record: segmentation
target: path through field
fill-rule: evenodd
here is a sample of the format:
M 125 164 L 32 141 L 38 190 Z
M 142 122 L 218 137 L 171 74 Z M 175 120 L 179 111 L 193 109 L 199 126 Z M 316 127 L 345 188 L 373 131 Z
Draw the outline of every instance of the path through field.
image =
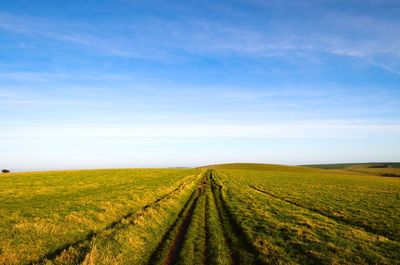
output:
M 115 236 L 122 230 L 135 225 L 135 221 L 142 217 L 147 210 L 153 208 L 163 201 L 180 191 L 185 185 L 185 183 L 183 183 L 169 193 L 162 196 L 151 203 L 146 205 L 137 211 L 135 212 L 131 212 L 119 219 L 114 221 L 101 230 L 95 232 L 91 232 L 84 238 L 65 245 L 45 255 L 39 260 L 29 263 L 30 265 L 47 263 L 51 262 L 58 263 L 58 259 L 68 256 L 68 264 L 79 264 L 83 262 L 93 246 L 95 240 L 99 238 L 103 241 L 111 239 Z
M 263 264 L 258 258 L 259 254 L 235 220 L 226 203 L 222 186 L 216 182 L 213 170 L 206 170 L 203 175 L 202 179 L 194 190 L 174 221 L 163 236 L 161 241 L 150 256 L 148 265 L 158 264 L 162 265 L 183 264 Z M 61 263 L 74 264 L 90 264 L 91 255 L 96 244 L 104 244 L 108 241 L 112 241 L 122 231 L 134 226 L 137 220 L 141 218 L 145 213 L 184 188 L 185 182 L 170 192 L 166 194 L 135 212 L 131 212 L 119 219 L 112 222 L 102 230 L 89 233 L 86 237 L 60 247 L 46 254 L 39 259 L 28 264 L 57 264 Z
M 46 264 L 90 264 L 191 265 L 305 264 L 400 264 L 400 229 L 398 221 L 400 217 L 400 179 L 335 171 L 273 165 L 249 165 L 243 164 L 185 170 L 138 170 L 93 171 L 25 174 L 17 175 L 0 183 L 8 189 L 1 189 L 0 204 L 4 223 L 0 223 L 0 265 L 27 264 L 31 265 Z M 25 196 L 18 196 L 22 186 L 26 187 Z M 33 178 L 37 186 L 31 191 L 30 185 Z M 17 208 L 26 215 L 15 215 Z
M 161 243 L 152 255 L 149 264 L 160 264 L 164 265 L 175 264 L 262 264 L 257 258 L 257 252 L 236 223 L 224 200 L 222 187 L 214 181 L 213 170 L 208 170 L 205 174 L 204 179 L 195 190 L 176 220 L 165 235 Z

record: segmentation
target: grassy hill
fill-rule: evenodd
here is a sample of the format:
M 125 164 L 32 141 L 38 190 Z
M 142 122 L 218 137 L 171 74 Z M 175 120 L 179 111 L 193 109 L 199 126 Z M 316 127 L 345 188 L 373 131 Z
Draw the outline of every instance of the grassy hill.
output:
M 303 166 L 306 167 L 322 169 L 339 170 L 343 172 L 356 173 L 371 174 L 379 176 L 388 177 L 400 177 L 400 163 L 388 162 L 380 162 L 374 163 L 361 163 L 357 164 L 355 163 L 333 164 L 308 165 Z
M 324 169 L 294 166 L 248 163 L 233 163 L 206 166 L 194 169 L 126 169 L 59 171 L 12 173 L 0 175 L 0 264 L 160 264 L 216 264 L 225 265 L 244 264 L 397 264 L 400 259 L 400 177 L 381 177 L 381 173 L 400 169 L 396 168 L 372 168 L 352 165 L 343 169 Z
M 316 164 L 306 165 L 302 165 L 300 166 L 307 167 L 324 169 L 342 169 L 353 166 L 363 166 L 368 167 L 376 165 L 387 165 L 390 167 L 396 168 L 400 168 L 400 162 L 372 162 L 368 163 L 344 163 L 324 164 Z
M 295 172 L 316 172 L 320 171 L 319 169 L 299 166 L 293 166 L 283 165 L 273 164 L 251 163 L 228 163 L 226 164 L 220 164 L 210 165 L 199 167 L 202 168 L 215 169 L 238 170 L 246 170 L 269 171 L 274 171 Z

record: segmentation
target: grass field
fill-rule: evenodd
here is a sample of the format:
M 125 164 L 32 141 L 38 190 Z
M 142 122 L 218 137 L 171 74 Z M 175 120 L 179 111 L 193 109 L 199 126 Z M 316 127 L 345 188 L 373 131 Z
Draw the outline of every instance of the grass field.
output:
M 354 166 L 363 167 L 367 167 L 375 165 L 381 165 L 383 164 L 393 168 L 400 168 L 400 163 L 396 162 L 378 162 L 376 163 L 373 162 L 369 163 L 347 163 L 327 164 L 317 164 L 307 165 L 303 165 L 304 167 L 308 167 L 324 169 L 342 169 Z
M 258 164 L 222 164 L 193 169 L 140 169 L 63 171 L 3 174 L 0 183 L 0 264 L 342 264 L 400 264 L 400 177 L 381 177 L 382 169 L 361 167 L 330 170 L 304 167 Z
M 351 164 L 352 163 L 344 164 L 331 164 L 323 165 L 325 164 L 309 165 L 305 165 L 304 167 L 324 169 L 338 170 L 342 171 L 346 173 L 355 172 L 366 174 L 376 175 L 380 176 L 389 177 L 400 177 L 400 163 L 390 163 L 382 162 L 380 163 L 373 163 Z
M 94 258 L 97 250 L 110 251 L 110 247 L 119 250 L 99 254 L 103 258 L 105 254 L 104 265 L 109 260 L 117 260 L 125 251 L 131 253 L 132 247 L 139 253 L 137 259 L 144 257 L 162 231 L 174 217 L 172 211 L 181 208 L 200 175 L 200 170 L 146 169 L 135 169 L 133 170 L 101 170 L 79 171 L 63 171 L 5 174 L 0 176 L 0 264 L 15 264 L 44 263 L 48 261 L 64 262 L 71 264 Z M 135 222 L 148 223 L 145 227 L 134 225 L 135 229 L 145 229 L 139 237 L 131 237 L 129 242 L 122 241 L 122 237 L 129 232 Z

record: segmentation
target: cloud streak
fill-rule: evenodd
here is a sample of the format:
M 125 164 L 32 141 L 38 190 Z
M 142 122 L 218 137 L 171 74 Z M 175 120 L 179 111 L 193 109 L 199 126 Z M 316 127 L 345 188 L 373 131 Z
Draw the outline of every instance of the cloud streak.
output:
M 208 20 L 184 17 L 177 20 L 162 18 L 154 18 L 128 26 L 118 28 L 118 32 L 123 33 L 116 36 L 112 27 L 105 32 L 101 32 L 99 28 L 86 25 L 66 23 L 49 19 L 41 19 L 33 17 L 22 17 L 4 13 L 0 13 L 0 29 L 7 31 L 25 35 L 40 37 L 73 44 L 97 51 L 106 55 L 125 58 L 143 58 L 161 60 L 179 58 L 179 52 L 185 51 L 188 53 L 209 55 L 228 56 L 232 55 L 266 57 L 298 56 L 303 57 L 322 52 L 338 56 L 346 56 L 358 58 L 373 58 L 385 55 L 397 58 L 400 56 L 400 31 L 396 23 L 386 21 L 380 18 L 366 15 L 347 15 L 322 9 L 321 28 L 313 26 L 302 28 L 292 27 L 293 22 L 287 23 L 280 21 L 258 26 L 265 27 L 262 31 L 253 25 L 241 25 L 233 21 Z M 375 66 L 388 69 L 387 65 L 388 57 Z M 397 73 L 398 69 L 391 71 Z
M 308 157 L 309 161 L 326 154 L 326 148 L 337 148 L 336 159 L 348 153 L 349 157 L 374 159 L 376 153 L 395 157 L 399 155 L 400 118 L 400 34 L 397 1 L 356 0 L 331 2 L 319 0 L 301 1 L 272 0 L 179 2 L 173 1 L 107 1 L 100 3 L 72 0 L 61 2 L 34 3 L 30 1 L 0 3 L 0 138 L 0 160 L 16 165 L 24 160 L 46 164 L 49 159 L 54 162 L 57 153 L 62 161 L 71 157 L 84 161 L 102 159 L 97 150 L 113 150 L 113 155 L 102 157 L 116 163 L 121 159 L 140 159 L 145 152 L 152 161 L 157 152 L 168 158 L 189 161 L 188 152 L 195 161 L 199 149 L 206 158 L 219 145 L 221 157 L 241 160 L 248 153 L 260 160 L 266 157 L 273 159 L 279 151 L 285 158 L 289 144 L 291 154 L 298 152 L 296 160 L 303 160 L 304 150 L 315 149 Z M 344 143 L 340 150 L 335 144 L 339 141 Z M 373 146 L 373 150 L 366 152 L 367 146 Z M 389 154 L 385 149 L 397 149 Z
M 2 130 L 0 134 L 3 143 L 13 141 L 41 142 L 86 141 L 92 142 L 113 141 L 124 141 L 128 142 L 132 140 L 142 139 L 163 139 L 174 138 L 178 139 L 191 138 L 306 138 L 358 138 L 383 135 L 400 136 L 400 123 L 377 123 L 354 121 L 324 121 L 309 121 L 286 123 L 252 124 L 245 125 L 241 124 L 162 124 L 125 126 L 80 126 L 76 127 L 64 126 L 57 127 L 37 126 L 26 128 L 22 126 L 16 127 L 10 127 L 6 130 Z

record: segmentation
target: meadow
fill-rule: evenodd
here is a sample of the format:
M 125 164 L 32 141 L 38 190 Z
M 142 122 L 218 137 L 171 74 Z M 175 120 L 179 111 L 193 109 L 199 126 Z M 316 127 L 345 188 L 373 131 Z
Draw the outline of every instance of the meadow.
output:
M 343 264 L 400 264 L 400 177 L 382 176 L 382 169 L 348 166 L 336 169 L 330 169 L 260 164 L 222 164 L 193 169 L 138 169 L 59 171 L 2 174 L 0 184 L 0 264 Z M 397 169 L 390 167 L 390 171 L 397 175 Z
M 178 169 L 123 169 L 119 170 L 95 170 L 18 173 L 1 175 L 0 188 L 0 264 L 76 264 L 92 258 L 98 248 L 105 248 L 104 244 L 111 243 L 108 247 L 114 247 L 112 255 L 105 254 L 104 264 L 109 260 L 116 263 L 122 252 L 135 250 L 138 258 L 145 258 L 154 239 L 173 218 L 173 211 L 180 208 L 187 198 L 188 193 L 194 186 L 199 176 L 199 170 L 193 169 L 186 170 Z M 146 230 L 139 236 L 130 238 L 128 242 L 123 242 L 128 250 L 114 242 L 132 227 Z M 138 222 L 143 222 L 138 225 L 132 225 Z

